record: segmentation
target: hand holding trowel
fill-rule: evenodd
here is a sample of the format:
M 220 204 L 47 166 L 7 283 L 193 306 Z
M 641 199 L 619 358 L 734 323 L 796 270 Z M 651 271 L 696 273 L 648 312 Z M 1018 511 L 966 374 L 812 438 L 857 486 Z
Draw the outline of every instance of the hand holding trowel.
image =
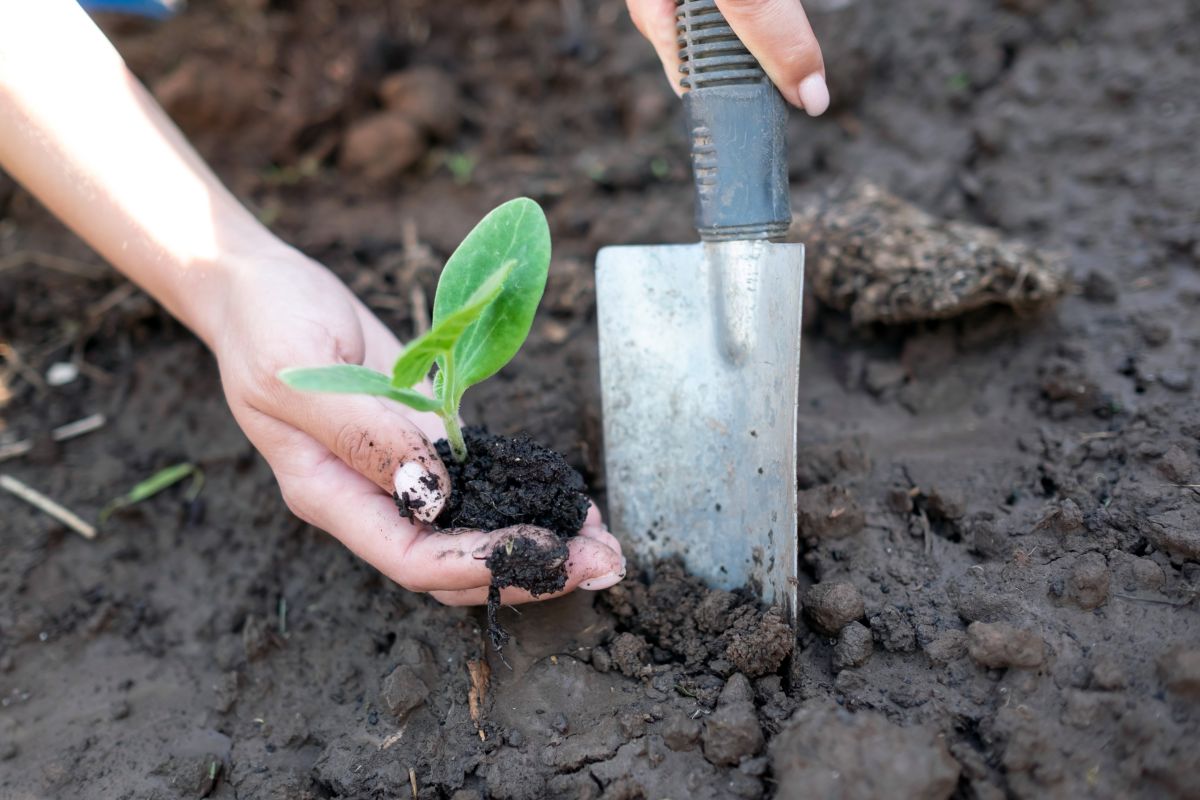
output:
M 804 251 L 801 244 L 778 244 L 791 223 L 785 145 L 786 109 L 780 94 L 725 21 L 713 0 L 676 0 L 686 114 L 694 174 L 698 245 L 605 247 L 598 255 L 597 280 L 602 388 L 611 521 L 615 531 L 631 543 L 644 562 L 678 553 L 691 570 L 724 589 L 753 585 L 766 602 L 781 604 L 794 620 L 797 564 L 796 427 Z

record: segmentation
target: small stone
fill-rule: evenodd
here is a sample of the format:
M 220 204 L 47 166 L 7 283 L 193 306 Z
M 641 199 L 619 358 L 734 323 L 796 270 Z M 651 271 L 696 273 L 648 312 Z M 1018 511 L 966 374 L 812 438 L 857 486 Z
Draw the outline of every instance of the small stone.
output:
M 865 612 L 865 602 L 859 590 L 851 583 L 840 581 L 827 581 L 812 585 L 805 594 L 803 601 L 804 613 L 810 624 L 819 632 L 829 636 L 837 635 L 839 631 L 849 623 L 862 617 Z
M 916 630 L 905 614 L 893 605 L 888 605 L 870 618 L 870 626 L 875 639 L 886 650 L 890 652 L 910 652 L 916 649 Z
M 798 527 L 802 537 L 832 539 L 849 537 L 860 532 L 865 524 L 865 514 L 850 491 L 839 486 L 827 485 L 800 492 L 798 498 Z
M 397 666 L 384 680 L 381 689 L 381 699 L 385 708 L 399 721 L 404 720 L 413 711 L 424 703 L 429 693 L 428 687 L 412 668 L 406 665 Z
M 1157 590 L 1164 584 L 1166 577 L 1162 569 L 1156 562 L 1149 558 L 1139 557 L 1130 563 L 1131 574 L 1138 587 L 1148 589 Z
M 75 381 L 79 375 L 79 369 L 75 364 L 68 362 L 56 362 L 49 367 L 46 376 L 46 383 L 52 387 L 59 387 L 67 385 Z
M 1158 377 L 1159 382 L 1166 388 L 1172 391 L 1179 392 L 1187 392 L 1191 390 L 1193 386 L 1193 377 L 1188 371 L 1181 369 L 1166 369 L 1161 372 Z
M 833 649 L 832 666 L 835 672 L 848 668 L 859 667 L 870 658 L 873 650 L 873 639 L 870 629 L 856 621 L 848 624 L 840 632 L 838 642 Z
M 989 668 L 1036 668 L 1043 663 L 1045 656 L 1045 645 L 1042 637 L 1030 631 L 1019 629 L 1004 623 L 973 622 L 967 629 L 967 646 L 969 655 L 980 665 Z
M 665 743 L 672 750 L 679 752 L 693 749 L 701 738 L 702 730 L 700 722 L 678 711 L 664 723 L 662 734 Z
M 448 73 L 433 67 L 415 67 L 410 69 L 387 76 L 382 83 L 379 90 L 381 101 L 385 107 L 411 120 L 433 135 L 444 140 L 453 139 L 461 123 L 458 98 L 458 86 Z
M 924 646 L 924 650 L 931 663 L 941 666 L 967 655 L 967 636 L 965 632 L 955 629 L 944 631 Z
M 1200 700 L 1200 649 L 1188 649 L 1178 646 L 1161 656 L 1158 662 L 1159 675 L 1167 689 L 1176 694 L 1194 700 Z
M 19 751 L 17 745 L 13 742 L 8 741 L 0 743 L 0 761 L 8 761 L 13 759 L 17 756 Z
M 1110 574 L 1105 556 L 1093 552 L 1080 555 L 1072 566 L 1068 580 L 1068 592 L 1071 599 L 1084 610 L 1094 609 L 1104 604 L 1108 597 L 1110 585 Z
M 635 634 L 626 632 L 618 635 L 610 645 L 613 665 L 621 672 L 630 677 L 637 677 L 641 675 L 645 667 L 649 652 L 649 645 L 645 639 Z
M 109 718 L 114 721 L 118 721 L 128 718 L 131 712 L 130 704 L 125 700 L 121 699 L 112 703 L 109 709 Z
M 734 766 L 743 758 L 753 756 L 761 750 L 765 741 L 752 698 L 753 690 L 745 676 L 736 673 L 727 683 L 721 694 L 716 709 L 705 721 L 703 737 L 703 751 L 706 759 L 716 766 Z
M 384 182 L 397 177 L 414 164 L 424 155 L 427 146 L 424 136 L 415 124 L 401 113 L 385 111 L 367 116 L 352 125 L 343 138 L 339 164 L 343 169 L 357 174 L 369 181 Z
M 565 736 L 569 730 L 569 722 L 564 712 L 558 712 L 553 717 L 551 721 L 551 726 L 554 731 Z
M 718 698 L 718 705 L 747 704 L 754 704 L 754 690 L 748 678 L 741 674 L 734 674 L 724 685 Z

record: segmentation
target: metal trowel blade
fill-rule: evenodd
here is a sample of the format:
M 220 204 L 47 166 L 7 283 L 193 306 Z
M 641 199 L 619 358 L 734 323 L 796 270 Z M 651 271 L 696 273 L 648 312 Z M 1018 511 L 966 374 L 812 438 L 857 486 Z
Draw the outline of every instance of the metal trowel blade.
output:
M 765 602 L 782 605 L 793 622 L 796 614 L 797 536 L 796 435 L 804 255 L 804 245 L 749 241 L 665 246 L 621 246 L 601 249 L 597 262 L 597 294 L 603 411 L 610 521 L 614 532 L 632 547 L 644 567 L 663 557 L 679 555 L 689 570 L 722 589 L 752 585 Z

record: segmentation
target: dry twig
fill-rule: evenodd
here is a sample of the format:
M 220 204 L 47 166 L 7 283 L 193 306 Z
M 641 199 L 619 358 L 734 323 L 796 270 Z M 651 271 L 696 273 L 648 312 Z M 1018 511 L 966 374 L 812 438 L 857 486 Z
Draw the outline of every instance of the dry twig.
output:
M 96 529 L 77 515 L 56 502 L 9 475 L 0 473 L 0 487 L 39 509 L 88 539 L 94 539 L 96 535 Z

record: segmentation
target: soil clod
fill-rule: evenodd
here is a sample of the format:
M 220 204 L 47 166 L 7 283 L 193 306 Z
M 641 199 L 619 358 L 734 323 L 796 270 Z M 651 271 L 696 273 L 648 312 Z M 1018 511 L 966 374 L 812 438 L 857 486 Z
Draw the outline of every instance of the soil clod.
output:
M 582 476 L 558 453 L 522 434 L 511 438 L 493 435 L 478 427 L 469 427 L 463 430 L 469 457 L 462 463 L 455 461 L 445 440 L 439 440 L 435 445 L 451 477 L 451 495 L 436 522 L 441 528 L 468 528 L 490 531 L 518 525 L 531 525 L 551 531 L 564 539 L 576 535 L 582 526 L 590 504 Z
M 944 800 L 952 795 L 957 785 L 960 769 L 941 738 L 923 727 L 900 728 L 878 713 L 867 711 L 852 714 L 826 701 L 813 699 L 800 707 L 781 733 L 771 743 L 770 754 L 780 800 L 833 797 L 857 800 L 888 797 L 922 800 Z
M 708 761 L 719 766 L 731 766 L 758 753 L 764 745 L 764 736 L 753 704 L 753 691 L 746 677 L 736 673 L 728 681 L 719 698 L 716 710 L 705 721 L 703 737 L 703 752 Z
M 839 635 L 838 641 L 833 650 L 832 665 L 835 672 L 839 672 L 844 669 L 862 666 L 870 657 L 873 650 L 873 639 L 870 630 L 856 620 L 843 627 Z
M 973 622 L 967 629 L 967 646 L 970 657 L 982 666 L 989 668 L 1017 668 L 1032 669 L 1041 666 L 1045 658 L 1045 645 L 1042 637 L 1031 631 L 1019 629 L 1004 623 Z
M 862 618 L 865 611 L 864 599 L 859 591 L 852 583 L 838 581 L 827 581 L 811 586 L 803 596 L 803 608 L 805 617 L 817 631 L 828 636 L 836 636 L 848 623 Z

